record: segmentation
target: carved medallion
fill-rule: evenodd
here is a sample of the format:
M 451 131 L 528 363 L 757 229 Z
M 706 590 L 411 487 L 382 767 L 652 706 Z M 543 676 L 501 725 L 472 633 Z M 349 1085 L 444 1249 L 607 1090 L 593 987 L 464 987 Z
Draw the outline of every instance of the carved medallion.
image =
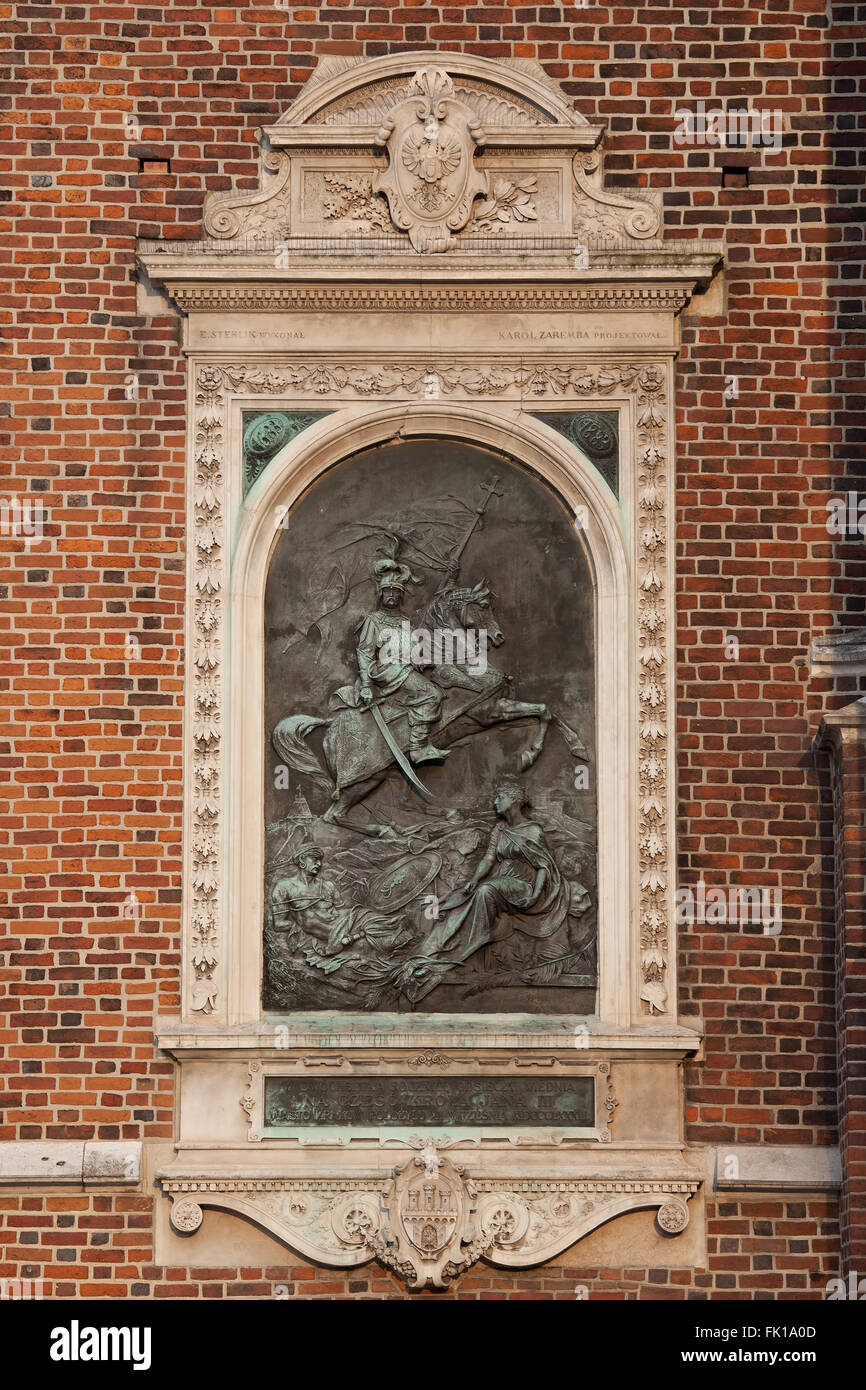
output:
M 536 417 L 556 430 L 568 439 L 590 459 L 615 494 L 619 494 L 619 419 L 617 411 L 560 411 L 551 412 L 532 412 Z
M 685 1202 L 678 1198 L 670 1197 L 660 1207 L 657 1214 L 657 1222 L 661 1231 L 668 1235 L 678 1235 L 688 1226 L 690 1217 L 688 1208 Z
M 244 414 L 243 453 L 243 486 L 245 495 L 269 463 L 283 447 L 305 429 L 329 413 L 325 411 L 290 412 L 286 411 L 257 411 Z
M 419 70 L 410 81 L 407 99 L 393 108 L 381 126 L 376 140 L 388 149 L 389 167 L 374 178 L 372 192 L 386 195 L 394 223 L 407 232 L 414 250 L 424 253 L 444 252 L 456 243 L 452 233 L 465 227 L 472 213 L 475 197 L 488 192 L 488 176 L 474 167 L 474 150 L 485 143 L 484 133 L 472 110 L 454 97 L 453 81 L 446 72 L 431 67 Z
M 190 1234 L 196 1231 L 202 1223 L 203 1215 L 201 1208 L 197 1203 L 191 1200 L 174 1201 L 170 1214 L 171 1223 L 175 1230 L 183 1234 Z

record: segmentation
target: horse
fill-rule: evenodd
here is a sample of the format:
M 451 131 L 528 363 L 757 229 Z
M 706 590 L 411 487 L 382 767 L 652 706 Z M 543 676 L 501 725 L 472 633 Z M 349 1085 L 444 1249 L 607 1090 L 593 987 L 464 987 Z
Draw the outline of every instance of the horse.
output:
M 280 758 L 293 769 L 306 774 L 331 791 L 331 801 L 323 820 L 378 838 L 397 838 L 389 826 L 349 819 L 348 813 L 381 785 L 397 762 L 375 723 L 368 709 L 344 707 L 327 719 L 304 715 L 291 715 L 277 722 L 272 734 L 273 745 Z M 430 678 L 445 694 L 442 712 L 430 738 L 439 746 L 449 749 L 479 731 L 521 721 L 533 721 L 537 727 L 531 740 L 518 756 L 518 771 L 528 770 L 540 755 L 551 720 L 577 743 L 569 748 L 579 757 L 587 754 L 578 736 L 554 716 L 546 704 L 511 698 L 512 677 L 487 664 L 486 670 L 473 669 L 474 661 L 441 663 L 433 668 Z M 485 631 L 488 643 L 497 649 L 506 639 L 491 607 L 492 594 L 484 580 L 464 588 L 448 578 L 426 606 L 423 622 L 427 630 L 451 633 L 457 650 L 474 652 L 475 635 Z M 404 751 L 409 747 L 408 719 L 404 710 L 387 699 L 378 706 L 398 747 Z M 305 741 L 316 728 L 327 728 L 322 747 L 324 766 Z

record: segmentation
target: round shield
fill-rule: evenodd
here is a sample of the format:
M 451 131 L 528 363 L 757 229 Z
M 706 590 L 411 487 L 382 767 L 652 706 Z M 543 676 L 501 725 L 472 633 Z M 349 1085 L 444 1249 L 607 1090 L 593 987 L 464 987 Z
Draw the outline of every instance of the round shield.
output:
M 371 878 L 368 890 L 368 906 L 385 911 L 395 911 L 405 906 L 420 895 L 436 877 L 442 866 L 442 858 L 437 854 L 428 852 L 414 855 L 402 855 Z

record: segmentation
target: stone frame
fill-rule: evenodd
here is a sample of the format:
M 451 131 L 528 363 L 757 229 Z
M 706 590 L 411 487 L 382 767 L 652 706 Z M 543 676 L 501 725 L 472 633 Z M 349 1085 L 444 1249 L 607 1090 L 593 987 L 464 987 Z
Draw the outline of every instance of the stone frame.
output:
M 235 720 L 241 698 L 256 711 L 261 693 L 262 596 L 267 563 L 278 533 L 274 522 L 317 475 L 351 451 L 400 435 L 451 434 L 509 453 L 552 483 L 570 506 L 588 508 L 586 537 L 597 590 L 598 631 L 608 623 L 618 642 L 599 644 L 597 742 L 599 769 L 600 1019 L 624 1029 L 645 1015 L 665 1013 L 675 969 L 670 943 L 672 902 L 673 750 L 665 715 L 672 705 L 669 641 L 672 630 L 669 522 L 669 423 L 664 404 L 670 392 L 671 359 L 563 366 L 554 359 L 531 369 L 536 405 L 541 389 L 569 381 L 584 406 L 621 407 L 621 439 L 634 439 L 633 455 L 624 454 L 619 502 L 579 450 L 521 409 L 519 399 L 486 399 L 482 409 L 468 398 L 450 364 L 430 363 L 445 383 L 457 378 L 448 402 L 419 401 L 425 373 L 416 373 L 414 399 L 403 382 L 384 406 L 345 400 L 344 369 L 337 367 L 334 394 L 322 391 L 323 377 L 334 367 L 301 368 L 315 383 L 302 395 L 293 362 L 193 362 L 195 481 L 190 500 L 190 615 L 186 754 L 189 826 L 185 839 L 185 1014 L 253 1025 L 260 1020 L 260 933 L 254 938 L 252 924 L 262 920 L 261 722 Z M 293 410 L 309 403 L 311 393 L 335 411 L 299 435 L 275 457 L 241 504 L 240 417 L 253 404 Z M 616 827 L 626 827 L 628 879 L 609 861 Z M 497 380 L 525 372 L 521 364 L 499 362 Z M 221 795 L 214 797 L 214 774 L 219 759 Z M 629 579 L 628 542 L 638 558 Z M 215 981 L 221 967 L 224 1000 Z
M 251 1060 L 240 1106 L 246 1115 L 248 1142 L 258 1144 L 273 1139 L 295 1139 L 298 1143 L 311 1142 L 317 1144 L 334 1138 L 344 1145 L 363 1140 L 380 1145 L 411 1138 L 408 1129 L 397 1126 L 381 1127 L 370 1125 L 326 1134 L 314 1129 L 289 1133 L 284 1125 L 277 1134 L 264 1124 L 265 1083 L 268 1077 L 299 1076 L 300 1063 L 298 1058 L 282 1061 L 273 1058 L 263 1061 Z M 594 1081 L 594 1124 L 584 1127 L 533 1128 L 530 1136 L 525 1127 L 501 1125 L 484 1127 L 484 1142 L 496 1140 L 511 1145 L 544 1147 L 572 1140 L 611 1143 L 611 1127 L 619 1102 L 615 1093 L 610 1059 L 603 1059 L 574 1064 L 568 1068 L 568 1077 L 591 1077 Z M 365 1066 L 376 1067 L 376 1075 L 407 1077 L 424 1073 L 448 1077 L 477 1075 L 476 1071 L 460 1057 L 453 1061 L 446 1053 L 429 1051 L 407 1057 L 396 1051 L 383 1057 L 370 1057 Z M 513 1074 L 507 1060 L 499 1060 L 485 1067 L 484 1075 L 493 1077 Z M 465 1127 L 448 1126 L 452 1139 L 479 1142 L 480 1135 Z M 354 1059 L 355 1071 L 359 1071 L 357 1054 Z

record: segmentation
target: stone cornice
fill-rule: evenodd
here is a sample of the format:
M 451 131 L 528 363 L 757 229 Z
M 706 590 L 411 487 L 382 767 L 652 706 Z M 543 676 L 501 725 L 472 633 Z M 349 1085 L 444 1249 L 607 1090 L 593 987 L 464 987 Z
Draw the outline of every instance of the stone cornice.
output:
M 324 127 L 305 124 L 297 125 L 273 125 L 264 128 L 264 132 L 273 148 L 290 148 L 298 150 L 330 148 L 374 148 L 381 143 L 377 138 L 379 123 L 364 125 Z M 604 134 L 605 127 L 598 125 L 564 126 L 551 125 L 547 126 L 511 126 L 499 131 L 493 130 L 486 137 L 486 148 L 512 148 L 517 145 L 531 149 L 594 149 Z
M 514 313 L 612 311 L 677 313 L 691 297 L 684 285 L 637 284 L 615 285 L 487 285 L 481 284 L 415 285 L 320 285 L 281 283 L 218 283 L 185 281 L 172 285 L 172 297 L 184 312 L 225 313 L 235 311 L 266 312 L 368 312 L 387 313 L 450 312 L 497 312 Z
M 231 1175 L 208 1170 L 178 1177 L 161 1174 L 157 1180 L 164 1193 L 172 1196 L 201 1193 L 200 1199 L 207 1204 L 211 1194 L 292 1192 L 301 1191 L 332 1193 L 362 1191 L 379 1192 L 383 1180 L 381 1174 L 368 1177 L 322 1176 L 311 1178 L 298 1175 L 288 1176 L 277 1169 L 267 1176 Z M 474 1179 L 474 1185 L 479 1192 L 495 1192 L 505 1188 L 542 1194 L 564 1192 L 651 1194 L 674 1192 L 692 1196 L 702 1184 L 702 1175 L 686 1176 L 676 1167 L 671 1174 L 647 1179 L 595 1176 L 564 1181 L 560 1177 L 548 1175 L 542 1178 L 502 1178 Z
M 417 256 L 412 260 L 395 252 L 361 253 L 349 243 L 317 250 L 288 248 L 284 265 L 276 266 L 277 257 L 262 250 L 231 248 L 207 241 L 176 246 L 162 242 L 141 242 L 138 256 L 151 282 L 161 285 L 184 313 L 276 312 L 351 313 L 483 313 L 654 312 L 675 315 L 710 282 L 722 258 L 721 244 L 690 242 L 641 250 L 590 252 L 587 267 L 577 270 L 566 251 L 537 250 L 529 262 L 525 250 L 503 260 L 486 259 L 479 250 L 446 257 Z
M 866 674 L 866 627 L 846 628 L 827 633 L 813 639 L 810 649 L 811 675 L 829 676 Z

